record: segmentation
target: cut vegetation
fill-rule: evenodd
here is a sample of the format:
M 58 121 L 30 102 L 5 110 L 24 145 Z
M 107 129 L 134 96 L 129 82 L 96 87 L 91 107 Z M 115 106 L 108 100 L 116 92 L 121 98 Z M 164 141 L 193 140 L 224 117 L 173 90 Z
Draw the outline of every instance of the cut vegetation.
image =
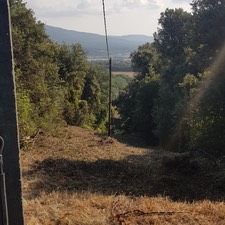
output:
M 21 152 L 21 158 L 23 177 L 23 183 L 25 218 L 27 225 L 50 224 L 96 225 L 161 224 L 225 224 L 225 204 L 220 199 L 224 198 L 223 188 L 225 183 L 223 161 L 214 161 L 200 154 L 191 155 L 187 153 L 180 154 L 142 147 L 136 147 L 142 142 L 133 136 L 119 137 L 123 142 L 77 127 L 67 127 L 62 130 L 58 137 L 40 132 L 30 150 Z M 137 146 L 131 146 L 130 141 Z

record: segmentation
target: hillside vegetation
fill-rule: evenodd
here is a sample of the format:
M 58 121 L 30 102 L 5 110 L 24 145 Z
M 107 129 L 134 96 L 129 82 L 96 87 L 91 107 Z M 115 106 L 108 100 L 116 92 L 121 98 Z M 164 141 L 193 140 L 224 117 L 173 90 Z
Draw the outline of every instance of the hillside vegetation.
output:
M 224 84 L 225 26 L 222 22 L 225 18 L 225 3 L 220 1 L 194 0 L 192 4 L 192 13 L 187 12 L 182 9 L 167 9 L 161 13 L 159 20 L 159 28 L 154 35 L 154 42 L 141 45 L 130 54 L 132 68 L 137 74 L 132 82 L 124 79 L 113 88 L 115 101 L 114 109 L 120 114 L 120 128 L 123 132 L 134 133 L 143 137 L 150 145 L 159 145 L 165 149 L 179 152 L 192 151 L 196 152 L 203 151 L 213 156 L 219 157 L 224 155 L 225 143 L 225 103 Z M 65 124 L 80 126 L 104 132 L 106 131 L 108 115 L 108 71 L 98 64 L 90 63 L 87 59 L 83 49 L 79 43 L 70 45 L 63 44 L 59 45 L 52 41 L 45 33 L 44 25 L 34 17 L 32 10 L 27 9 L 25 4 L 20 1 L 10 1 L 15 64 L 17 91 L 17 100 L 21 140 L 34 136 L 40 129 L 53 132 Z M 121 84 L 126 80 L 128 87 Z M 124 39 L 134 39 L 129 36 Z
M 224 162 L 220 161 L 212 162 L 210 158 L 200 155 L 193 156 L 168 152 L 144 147 L 142 141 L 132 136 L 120 136 L 125 143 L 120 142 L 116 139 L 97 134 L 82 128 L 74 127 L 62 128 L 58 136 L 53 136 L 46 133 L 40 132 L 33 143 L 31 151 L 22 151 L 21 156 L 25 217 L 26 225 L 54 225 L 58 224 L 71 225 L 120 225 L 172 224 L 176 225 L 197 224 L 225 224 L 225 202 L 215 202 L 224 197 Z
M 32 11 L 20 0 L 11 0 L 10 4 L 12 27 L 20 136 L 21 148 L 21 161 L 23 177 L 24 204 L 26 224 L 31 225 L 91 225 L 95 225 L 196 224 L 225 224 L 224 188 L 225 184 L 225 163 L 224 159 L 225 147 L 225 91 L 224 68 L 225 50 L 224 44 L 225 36 L 225 1 L 192 0 L 192 13 L 186 12 L 182 9 L 167 9 L 161 13 L 159 20 L 159 28 L 154 35 L 154 42 L 141 45 L 130 54 L 132 67 L 136 74 L 132 80 L 124 75 L 113 76 L 113 113 L 117 115 L 117 134 L 125 134 L 111 138 L 104 136 L 108 123 L 108 70 L 88 59 L 82 46 L 78 43 L 70 45 L 64 44 L 60 45 L 51 40 L 45 32 L 44 24 L 36 20 Z M 122 64 L 130 65 L 130 61 L 119 61 L 116 65 L 119 71 Z M 152 148 L 146 147 L 146 143 L 158 147 Z
M 161 13 L 159 20 L 159 27 L 157 31 L 154 35 L 154 42 L 139 46 L 137 50 L 131 53 L 131 58 L 132 66 L 138 74 L 126 90 L 126 92 L 122 92 L 117 100 L 116 105 L 121 117 L 121 125 L 125 132 L 135 133 L 141 135 L 150 145 L 161 145 L 165 150 L 180 152 L 191 151 L 195 152 L 202 151 L 216 157 L 222 157 L 225 153 L 225 75 L 225 26 L 223 22 L 225 19 L 225 1 L 221 1 L 195 0 L 191 3 L 192 7 L 192 12 L 187 12 L 182 9 L 167 9 Z
M 41 22 L 37 21 L 33 14 L 32 10 L 26 8 L 26 5 L 20 1 L 10 1 L 12 28 L 15 62 L 15 70 L 17 90 L 17 98 L 19 122 L 21 141 L 36 134 L 39 129 L 47 130 L 53 132 L 65 124 L 76 125 L 90 128 L 103 132 L 106 130 L 108 105 L 108 71 L 97 64 L 90 65 L 80 44 L 66 45 L 58 45 L 51 40 L 45 33 L 44 26 Z

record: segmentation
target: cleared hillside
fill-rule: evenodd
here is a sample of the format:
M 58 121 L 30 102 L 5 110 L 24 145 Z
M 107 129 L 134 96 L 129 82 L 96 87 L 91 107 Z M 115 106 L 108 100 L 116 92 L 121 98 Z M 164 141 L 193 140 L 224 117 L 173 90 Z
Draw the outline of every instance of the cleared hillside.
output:
M 112 224 L 117 225 L 139 224 L 143 225 L 148 224 L 225 224 L 225 204 L 219 199 L 224 199 L 224 172 L 221 161 L 212 162 L 212 160 L 199 155 L 179 154 L 144 147 L 141 141 L 134 136 L 121 136 L 117 139 L 108 137 L 77 127 L 66 127 L 56 137 L 40 132 L 30 145 L 31 150 L 21 152 L 21 159 L 23 178 L 23 184 L 25 217 L 27 225 L 36 224 L 57 225 L 61 224 L 86 225 L 107 225 Z

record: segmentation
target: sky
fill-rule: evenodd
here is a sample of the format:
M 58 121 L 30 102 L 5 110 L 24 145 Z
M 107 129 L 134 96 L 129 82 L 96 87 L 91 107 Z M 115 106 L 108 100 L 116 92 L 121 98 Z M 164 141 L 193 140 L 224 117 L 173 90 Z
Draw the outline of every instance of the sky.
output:
M 159 17 L 161 12 L 165 11 L 166 8 L 182 8 L 187 11 L 190 11 L 191 5 L 190 7 L 191 0 L 104 0 L 106 13 L 107 31 L 108 35 L 118 35 L 139 34 L 152 36 L 157 30 Z M 105 32 L 104 28 L 103 11 L 102 0 L 25 0 L 28 8 L 32 9 L 37 19 L 46 24 L 71 30 L 93 33 L 102 34 Z

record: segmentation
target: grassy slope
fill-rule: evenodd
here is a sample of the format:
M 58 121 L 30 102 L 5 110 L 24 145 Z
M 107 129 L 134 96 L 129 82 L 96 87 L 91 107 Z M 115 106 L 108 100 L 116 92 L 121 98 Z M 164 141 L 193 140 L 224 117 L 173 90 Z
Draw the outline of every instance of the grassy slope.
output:
M 221 201 L 214 201 L 224 197 L 223 184 L 215 186 L 215 175 L 212 171 L 212 166 L 206 159 L 186 161 L 187 156 L 147 148 L 135 147 L 128 144 L 118 142 L 116 139 L 105 137 L 84 129 L 75 127 L 69 127 L 62 130 L 58 138 L 44 134 L 39 135 L 31 150 L 21 152 L 21 160 L 23 176 L 24 204 L 26 225 L 64 225 L 68 224 L 75 225 L 133 225 L 138 224 L 142 225 L 149 224 L 225 224 L 225 204 Z M 138 141 L 132 136 L 131 141 L 137 145 Z M 189 204 L 186 199 L 193 202 Z M 216 171 L 217 175 L 222 171 Z

